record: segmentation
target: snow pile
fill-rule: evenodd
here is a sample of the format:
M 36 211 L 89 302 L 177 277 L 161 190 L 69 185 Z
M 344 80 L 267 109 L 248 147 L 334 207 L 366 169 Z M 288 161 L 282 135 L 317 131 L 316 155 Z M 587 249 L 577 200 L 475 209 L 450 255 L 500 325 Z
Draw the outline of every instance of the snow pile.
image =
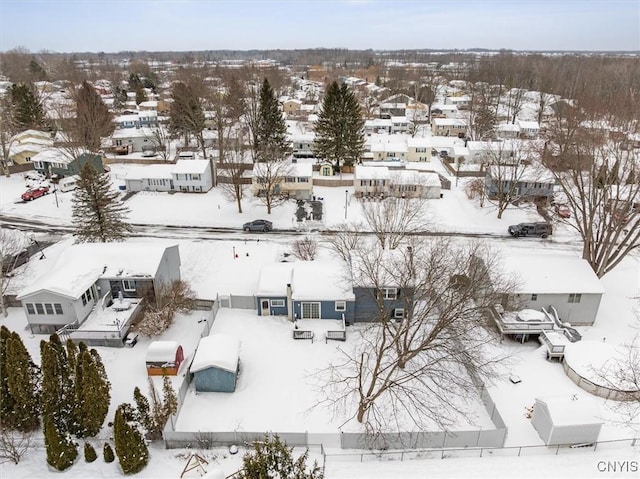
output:
M 231 372 L 235 372 L 237 368 L 240 348 L 240 341 L 236 338 L 232 336 L 224 334 L 213 334 L 203 338 L 200 341 L 190 368 L 190 372 L 194 373 L 208 368 L 213 367 Z

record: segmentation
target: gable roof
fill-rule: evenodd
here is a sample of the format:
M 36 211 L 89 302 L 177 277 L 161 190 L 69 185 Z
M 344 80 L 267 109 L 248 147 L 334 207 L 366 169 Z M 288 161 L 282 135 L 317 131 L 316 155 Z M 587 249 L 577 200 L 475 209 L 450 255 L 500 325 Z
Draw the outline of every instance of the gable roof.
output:
M 212 367 L 231 372 L 235 372 L 237 368 L 240 349 L 240 340 L 230 335 L 222 334 L 210 334 L 212 335 L 200 339 L 190 370 L 193 373 Z
M 125 243 L 88 243 L 72 245 L 62 253 L 50 271 L 37 279 L 34 283 L 22 290 L 16 299 L 21 300 L 29 296 L 42 291 L 47 291 L 76 300 L 92 285 L 100 278 L 138 278 L 142 277 L 153 278 L 157 271 L 166 250 L 177 245 L 171 245 L 152 243 Z

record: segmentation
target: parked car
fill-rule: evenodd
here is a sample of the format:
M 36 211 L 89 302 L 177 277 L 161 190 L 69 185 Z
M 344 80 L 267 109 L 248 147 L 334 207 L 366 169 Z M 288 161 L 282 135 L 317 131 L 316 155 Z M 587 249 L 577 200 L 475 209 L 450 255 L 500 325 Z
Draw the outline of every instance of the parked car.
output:
M 39 186 L 28 190 L 21 195 L 22 201 L 30 201 L 37 198 L 49 193 L 49 186 Z
M 242 226 L 244 231 L 259 231 L 266 232 L 271 231 L 273 227 L 271 222 L 267 220 L 258 219 L 251 222 L 246 223 Z
M 527 236 L 538 236 L 542 238 L 545 238 L 552 234 L 552 225 L 547 223 L 540 222 L 538 223 L 521 223 L 516 225 L 512 225 L 508 227 L 508 231 L 510 235 L 514 237 Z
M 562 218 L 570 218 L 571 216 L 571 212 L 569 206 L 565 204 L 556 204 L 555 206 L 555 210 L 556 214 Z

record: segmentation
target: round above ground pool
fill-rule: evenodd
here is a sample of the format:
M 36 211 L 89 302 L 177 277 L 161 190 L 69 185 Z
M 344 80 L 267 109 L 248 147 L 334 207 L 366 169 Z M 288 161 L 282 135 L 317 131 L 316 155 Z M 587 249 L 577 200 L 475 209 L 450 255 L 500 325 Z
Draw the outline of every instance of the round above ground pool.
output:
M 629 381 L 625 382 L 620 380 L 620 371 L 628 367 L 628 353 L 623 346 L 597 341 L 584 340 L 566 345 L 564 355 L 563 367 L 566 374 L 580 387 L 590 393 L 607 399 L 618 400 L 629 400 L 640 395 L 640 390 Z

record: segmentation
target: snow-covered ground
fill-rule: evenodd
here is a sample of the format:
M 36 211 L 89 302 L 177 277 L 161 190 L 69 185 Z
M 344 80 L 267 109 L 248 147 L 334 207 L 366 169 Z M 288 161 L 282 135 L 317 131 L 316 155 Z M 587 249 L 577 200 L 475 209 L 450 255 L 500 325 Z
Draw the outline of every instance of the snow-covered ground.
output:
M 246 355 L 247 367 L 240 379 L 238 393 L 208 400 L 206 395 L 189 394 L 178 424 L 217 422 L 221 430 L 233 430 L 240 422 L 245 430 L 333 430 L 337 423 L 319 410 L 304 417 L 300 415 L 314 399 L 305 384 L 304 375 L 325 363 L 335 352 L 336 344 L 290 340 L 290 325 L 273 318 L 260 318 L 252 311 L 222 310 L 213 328 L 236 334 L 242 340 L 241 356 Z M 558 456 L 545 454 L 542 448 L 522 457 L 483 457 L 396 461 L 350 458 L 327 457 L 327 478 L 407 477 L 594 477 L 602 474 L 599 461 L 637 461 L 638 451 L 629 446 L 599 447 L 596 452 L 581 450 L 562 451 Z M 226 294 L 252 295 L 256 289 L 260 267 L 278 260 L 290 247 L 290 238 L 262 235 L 259 242 L 253 234 L 245 240 L 225 241 L 179 240 L 182 278 L 188 280 L 199 297 L 211 299 Z M 589 395 L 568 379 L 558 363 L 546 361 L 544 350 L 536 341 L 523 344 L 508 341 L 496 346 L 512 352 L 512 360 L 504 374 L 515 373 L 523 380 L 516 385 L 504 379 L 491 387 L 492 396 L 509 429 L 506 446 L 539 445 L 543 443 L 525 413 L 537 397 L 554 393 Z M 266 208 L 248 194 L 242 205 L 246 212 L 238 216 L 235 205 L 215 189 L 205 194 L 138 193 L 128 200 L 132 222 L 150 224 L 220 226 L 239 228 L 243 222 L 266 216 Z M 585 339 L 619 345 L 630 338 L 640 281 L 638 257 L 630 256 L 602 280 L 606 289 L 595 326 L 578 328 Z M 493 207 L 480 208 L 464 194 L 461 180 L 459 187 L 445 192 L 442 199 L 428 201 L 438 229 L 455 232 L 481 232 L 505 235 L 508 224 L 538 219 L 534 207 L 510 208 L 499 221 Z M 111 415 L 120 402 L 130 402 L 135 385 L 146 391 L 144 356 L 150 340 L 143 337 L 133 349 L 98 348 L 113 386 Z M 0 177 L 0 213 L 70 224 L 72 193 L 61 193 L 46 196 L 29 203 L 17 202 L 26 185 L 19 174 L 10 178 Z M 165 450 L 153 445 L 151 463 L 138 477 L 178 477 L 186 462 L 184 450 Z M 51 270 L 59 254 L 73 241 L 69 238 L 47 249 L 45 259 L 32 258 L 12 282 L 14 292 Z M 184 347 L 188 363 L 203 329 L 198 312 L 180 317 L 163 339 L 179 341 Z M 537 251 L 562 250 L 579 254 L 570 232 L 559 226 L 550 240 L 510 240 L 508 245 L 534 255 Z M 0 464 L 0 477 L 17 478 L 50 477 L 42 448 L 37 448 L 21 465 Z M 315 195 L 324 198 L 326 228 L 345 222 L 345 188 L 315 188 Z M 0 322 L 21 333 L 34 360 L 39 362 L 39 342 L 46 336 L 29 334 L 22 309 L 12 308 L 8 318 Z M 120 477 L 116 463 L 107 466 L 100 460 L 90 465 L 81 460 L 64 474 L 68 477 Z M 615 424 L 620 418 L 604 400 L 598 398 L 606 422 L 599 437 L 604 440 L 633 437 L 630 430 Z M 229 475 L 240 467 L 239 456 L 230 457 L 224 449 L 205 452 Z M 293 228 L 294 202 L 276 208 L 271 216 L 276 228 Z M 358 201 L 352 196 L 353 188 L 347 188 L 346 214 L 350 222 L 362 218 Z M 112 175 L 116 177 L 124 166 L 112 165 Z M 254 394 L 243 388 L 250 383 L 258 389 Z M 158 241 L 153 239 L 136 238 L 129 241 Z M 274 377 L 265 376 L 264 370 L 274 371 Z M 634 477 L 630 470 L 619 477 Z M 292 397 L 300 407 L 291 408 Z M 197 477 L 195 470 L 184 477 Z M 225 414 L 208 414 L 223 409 Z M 489 427 L 480 416 L 478 423 Z M 185 372 L 184 366 L 175 384 Z

